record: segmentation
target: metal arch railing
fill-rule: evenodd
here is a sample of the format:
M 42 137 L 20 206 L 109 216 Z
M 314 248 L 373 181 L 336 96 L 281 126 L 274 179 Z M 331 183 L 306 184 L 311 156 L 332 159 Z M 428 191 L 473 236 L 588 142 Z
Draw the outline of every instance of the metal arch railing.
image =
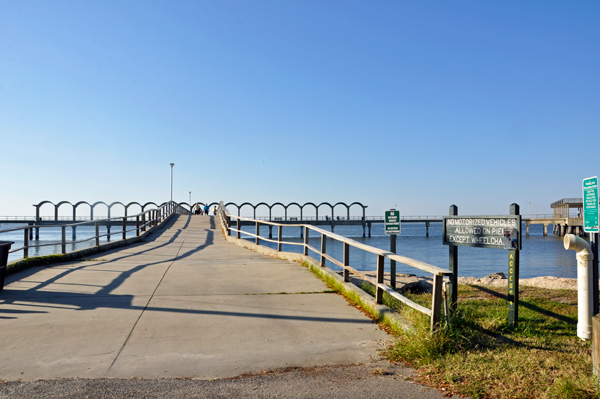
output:
M 308 256 L 309 250 L 317 254 L 320 258 L 320 264 L 323 268 L 327 260 L 342 268 L 344 281 L 349 282 L 350 272 L 358 275 L 376 286 L 376 302 L 380 305 L 383 301 L 383 293 L 385 292 L 407 305 L 429 316 L 432 331 L 440 321 L 442 301 L 443 300 L 442 291 L 443 277 L 453 274 L 448 270 L 410 258 L 379 249 L 333 233 L 308 224 L 285 224 L 236 216 L 228 213 L 222 201 L 219 206 L 218 213 L 223 231 L 226 236 L 231 236 L 231 232 L 235 231 L 238 239 L 244 234 L 255 238 L 255 243 L 259 246 L 261 240 L 277 244 L 277 251 L 282 251 L 282 244 L 302 246 L 304 255 Z M 399 293 L 393 288 L 384 283 L 384 264 L 386 258 L 433 274 L 433 293 L 431 310 L 412 301 Z M 350 246 L 377 255 L 377 276 L 375 280 L 350 266 Z M 282 241 L 282 227 L 302 227 L 304 231 L 304 243 Z M 326 237 L 343 243 L 343 260 L 339 261 L 328 254 L 326 250 Z M 260 236 L 258 227 L 262 224 L 272 226 L 277 226 L 278 230 L 277 240 L 270 239 Z M 321 236 L 321 248 L 318 249 L 308 244 L 309 231 L 313 231 Z M 255 234 L 247 232 L 241 230 L 240 221 L 242 220 L 254 222 L 256 226 Z M 236 228 L 232 227 L 231 219 L 235 219 L 237 223 Z
M 39 225 L 30 225 L 0 230 L 0 234 L 22 230 L 23 232 L 23 246 L 9 250 L 9 253 L 23 251 L 23 258 L 29 258 L 29 249 L 50 246 L 61 246 L 61 253 L 65 255 L 67 244 L 75 244 L 93 240 L 95 239 L 95 246 L 100 246 L 100 238 L 122 234 L 122 239 L 126 239 L 126 234 L 132 231 L 136 231 L 136 236 L 140 236 L 140 232 L 144 232 L 148 229 L 161 223 L 172 214 L 190 214 L 189 211 L 174 202 L 167 202 L 155 209 L 148 210 L 135 215 L 102 219 L 97 219 L 75 223 L 67 224 Z M 48 228 L 61 228 L 61 241 L 41 244 L 30 244 L 30 229 L 46 229 Z M 95 227 L 95 235 L 81 240 L 66 240 L 66 228 L 70 226 L 74 228 L 93 224 Z M 112 222 L 118 220 L 122 221 L 122 229 L 114 232 L 109 231 L 105 234 L 100 234 L 100 225 Z M 127 221 L 132 221 L 135 220 L 135 227 L 127 230 Z

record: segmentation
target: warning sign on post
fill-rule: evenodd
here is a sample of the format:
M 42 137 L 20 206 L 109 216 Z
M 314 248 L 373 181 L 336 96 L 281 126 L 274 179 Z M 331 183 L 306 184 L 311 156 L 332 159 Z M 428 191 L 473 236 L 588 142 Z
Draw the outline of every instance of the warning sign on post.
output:
M 400 212 L 394 209 L 385 212 L 385 234 L 392 235 L 398 235 L 401 233 L 400 216 Z
M 443 234 L 443 244 L 453 246 L 464 246 L 509 249 L 521 249 L 520 235 L 521 225 L 521 215 L 513 216 L 452 216 L 444 217 Z

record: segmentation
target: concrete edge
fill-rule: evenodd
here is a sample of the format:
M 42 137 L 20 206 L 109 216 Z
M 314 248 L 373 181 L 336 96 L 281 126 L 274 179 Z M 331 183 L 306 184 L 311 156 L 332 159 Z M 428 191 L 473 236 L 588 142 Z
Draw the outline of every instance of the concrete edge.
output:
M 327 266 L 321 266 L 319 261 L 307 255 L 297 253 L 280 251 L 231 236 L 224 235 L 227 241 L 242 247 L 273 258 L 301 263 L 304 262 L 308 263 L 334 278 L 343 286 L 345 290 L 356 293 L 365 304 L 369 305 L 380 322 L 387 318 L 390 322 L 395 323 L 397 327 L 404 328 L 410 328 L 409 323 L 396 311 L 382 304 L 377 304 L 375 298 L 357 286 L 351 283 L 343 281 L 343 277 L 338 274 Z
M 6 269 L 6 276 L 11 275 L 31 267 L 46 266 L 63 263 L 80 259 L 92 255 L 94 255 L 114 249 L 124 247 L 141 241 L 171 219 L 174 214 L 172 214 L 160 223 L 151 227 L 138 236 L 122 239 L 108 243 L 103 244 L 66 253 L 66 254 L 47 255 L 35 257 L 24 258 L 8 263 Z M 24 263 L 20 267 L 19 263 Z

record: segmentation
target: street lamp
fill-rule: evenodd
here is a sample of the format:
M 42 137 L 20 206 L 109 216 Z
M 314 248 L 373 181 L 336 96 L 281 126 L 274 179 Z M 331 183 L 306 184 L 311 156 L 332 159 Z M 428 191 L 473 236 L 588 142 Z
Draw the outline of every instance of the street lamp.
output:
M 189 203 L 191 209 L 191 190 L 189 193 Z
M 171 171 L 171 203 L 172 201 L 173 185 L 173 169 L 174 163 L 170 163 Z

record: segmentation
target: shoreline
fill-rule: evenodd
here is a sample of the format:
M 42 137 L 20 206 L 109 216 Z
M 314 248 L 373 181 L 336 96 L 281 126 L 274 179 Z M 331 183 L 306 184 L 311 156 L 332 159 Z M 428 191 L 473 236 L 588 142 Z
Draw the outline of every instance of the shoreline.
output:
M 524 279 L 519 279 L 520 286 L 526 286 L 549 289 L 562 289 L 577 290 L 577 278 L 570 278 L 547 276 L 536 277 Z M 417 276 L 413 274 L 408 274 L 396 273 L 397 290 L 401 291 L 413 289 L 430 291 L 432 284 L 432 276 Z M 482 285 L 498 287 L 507 287 L 508 281 L 506 274 L 501 272 L 488 275 L 482 278 L 470 277 L 458 277 L 458 284 L 471 285 Z M 376 279 L 376 272 L 367 271 L 363 273 L 368 277 Z M 384 282 L 389 285 L 390 283 L 390 272 L 384 273 Z M 361 278 L 358 275 L 354 278 Z

